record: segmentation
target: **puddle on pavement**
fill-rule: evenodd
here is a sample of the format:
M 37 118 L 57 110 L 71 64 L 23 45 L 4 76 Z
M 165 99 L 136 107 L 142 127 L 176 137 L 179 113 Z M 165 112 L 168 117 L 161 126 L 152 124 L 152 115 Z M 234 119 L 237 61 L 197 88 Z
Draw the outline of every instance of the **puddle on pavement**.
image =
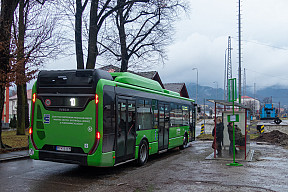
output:
M 258 160 L 264 160 L 277 161 L 282 161 L 283 159 L 284 158 L 270 157 L 262 157 Z

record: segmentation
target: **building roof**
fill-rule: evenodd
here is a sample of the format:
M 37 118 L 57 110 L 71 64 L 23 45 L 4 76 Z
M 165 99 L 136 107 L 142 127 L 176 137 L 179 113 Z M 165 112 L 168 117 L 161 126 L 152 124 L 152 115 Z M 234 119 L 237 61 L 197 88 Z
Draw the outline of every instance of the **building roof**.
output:
M 241 96 L 242 99 L 254 99 L 254 98 L 247 96 Z
M 109 65 L 101 67 L 99 69 L 110 72 L 120 72 L 121 68 L 118 67 L 113 65 Z
M 165 89 L 170 90 L 181 94 L 179 95 L 183 97 L 189 98 L 189 96 L 185 83 L 165 83 L 164 85 Z
M 158 72 L 156 71 L 148 71 L 146 72 L 138 72 L 137 74 L 143 77 L 150 78 L 148 79 L 153 79 Z
M 157 71 L 148 71 L 146 72 L 140 72 L 134 73 L 139 75 L 141 75 L 139 76 L 145 77 L 149 79 L 155 80 L 156 81 L 160 84 L 162 88 L 165 88 L 164 84 L 163 84 L 161 79 Z
M 27 90 L 27 99 L 30 100 L 32 99 L 32 89 L 28 89 L 30 90 Z M 9 100 L 17 100 L 17 94 L 16 94 L 13 96 L 9 97 Z

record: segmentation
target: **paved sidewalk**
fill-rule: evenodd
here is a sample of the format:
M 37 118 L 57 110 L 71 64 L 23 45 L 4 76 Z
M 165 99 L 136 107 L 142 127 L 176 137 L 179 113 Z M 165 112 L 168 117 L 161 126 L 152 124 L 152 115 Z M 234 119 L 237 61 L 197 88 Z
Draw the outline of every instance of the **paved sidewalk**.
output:
M 6 161 L 19 159 L 23 158 L 27 158 L 29 157 L 28 150 L 25 150 L 21 151 L 9 152 L 0 154 L 0 162 L 4 162 Z

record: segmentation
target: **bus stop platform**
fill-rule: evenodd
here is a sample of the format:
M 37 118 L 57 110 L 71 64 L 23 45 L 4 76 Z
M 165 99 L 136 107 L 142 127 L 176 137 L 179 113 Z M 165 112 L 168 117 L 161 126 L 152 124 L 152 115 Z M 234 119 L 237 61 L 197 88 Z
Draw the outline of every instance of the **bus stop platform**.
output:
M 229 150 L 222 150 L 222 154 L 221 156 L 217 155 L 216 156 L 215 158 L 214 155 L 214 151 L 204 159 L 207 160 L 222 160 L 233 161 L 233 155 L 229 155 Z M 252 149 L 250 149 L 247 154 L 246 159 L 246 160 L 245 159 L 245 151 L 243 150 L 237 150 L 237 153 L 235 155 L 235 160 L 238 161 L 248 161 L 252 161 L 254 153 L 254 150 Z

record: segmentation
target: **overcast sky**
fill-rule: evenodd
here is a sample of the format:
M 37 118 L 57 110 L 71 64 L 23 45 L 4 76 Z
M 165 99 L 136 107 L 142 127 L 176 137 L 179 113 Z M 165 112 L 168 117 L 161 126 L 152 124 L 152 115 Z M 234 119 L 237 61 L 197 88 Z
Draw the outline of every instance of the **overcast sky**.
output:
M 168 47 L 168 60 L 164 67 L 155 67 L 151 70 L 158 70 L 163 82 L 191 82 L 196 83 L 196 70 L 192 71 L 192 68 L 198 68 L 199 76 L 199 84 L 216 87 L 216 83 L 212 83 L 217 81 L 219 88 L 223 88 L 224 80 L 224 69 L 225 51 L 228 46 L 228 36 L 232 36 L 232 63 L 233 77 L 238 78 L 238 14 L 238 0 L 189 0 L 191 10 L 188 18 L 184 16 L 176 25 L 176 34 L 174 43 Z M 253 86 L 256 82 L 256 89 L 260 89 L 266 86 L 281 85 L 288 87 L 288 4 L 288 0 L 243 0 L 241 4 L 242 16 L 242 62 L 242 70 L 246 67 L 246 78 L 247 86 Z M 75 69 L 76 67 L 74 55 L 70 60 L 67 57 L 60 62 L 53 61 L 44 69 L 60 69 L 67 68 L 62 63 L 75 63 Z
M 238 78 L 238 0 L 190 0 L 191 11 L 190 18 L 182 19 L 177 25 L 177 31 L 174 44 L 169 47 L 169 59 L 167 63 L 164 67 L 157 68 L 163 81 L 166 82 L 192 82 L 196 83 L 196 70 L 192 71 L 194 67 L 198 68 L 199 76 L 199 84 L 215 87 L 217 84 L 212 82 L 218 81 L 219 87 L 223 88 L 224 78 L 225 51 L 228 46 L 228 36 L 232 36 L 232 63 L 233 77 Z M 242 16 L 242 59 L 243 57 L 242 70 L 246 67 L 246 82 L 247 86 L 253 86 L 256 82 L 256 88 L 260 89 L 265 86 L 278 85 L 288 86 L 288 0 L 243 0 L 241 4 Z

